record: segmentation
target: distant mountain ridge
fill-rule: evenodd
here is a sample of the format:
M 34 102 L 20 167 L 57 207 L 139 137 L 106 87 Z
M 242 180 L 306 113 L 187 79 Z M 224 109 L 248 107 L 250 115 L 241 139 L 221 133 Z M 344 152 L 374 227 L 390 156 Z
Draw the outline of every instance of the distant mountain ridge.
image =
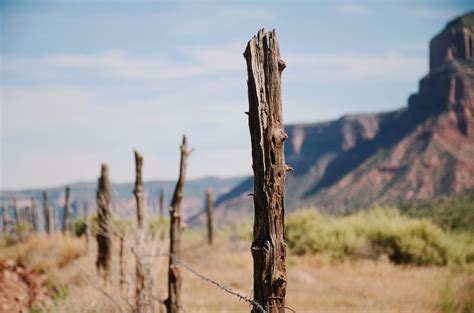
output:
M 203 208 L 204 198 L 204 194 L 206 190 L 210 189 L 213 193 L 215 197 L 227 192 L 242 181 L 244 177 L 223 178 L 213 177 L 205 177 L 197 179 L 190 179 L 185 183 L 183 201 L 183 214 L 185 218 L 193 215 Z M 14 196 L 18 199 L 18 204 L 20 208 L 30 205 L 30 200 L 33 196 L 39 204 L 42 209 L 42 194 L 44 191 L 48 192 L 50 206 L 61 209 L 64 204 L 65 189 L 66 185 L 65 186 L 41 189 L 7 190 L 2 191 L 0 197 L 0 202 L 4 202 L 11 210 L 12 204 L 12 200 Z M 71 204 L 74 214 L 80 216 L 83 212 L 85 206 L 87 206 L 90 213 L 94 213 L 96 208 L 96 196 L 97 182 L 80 182 L 68 184 L 71 190 Z M 130 216 L 134 214 L 135 204 L 135 199 L 133 193 L 134 183 L 111 183 L 112 195 L 112 210 L 114 215 L 123 216 Z M 153 180 L 144 182 L 145 195 L 148 211 L 157 214 L 159 209 L 159 196 L 161 188 L 164 188 L 165 198 L 165 216 L 169 216 L 167 211 L 175 187 L 176 181 L 170 180 Z
M 430 72 L 420 81 L 419 92 L 409 97 L 407 107 L 391 112 L 372 114 L 346 115 L 336 120 L 321 123 L 289 125 L 284 128 L 289 136 L 285 146 L 286 163 L 291 165 L 296 171 L 287 175 L 285 201 L 288 210 L 306 207 L 317 207 L 324 211 L 343 212 L 365 207 L 377 202 L 390 204 L 411 200 L 430 198 L 434 196 L 455 194 L 474 187 L 474 12 L 470 12 L 451 21 L 442 32 L 430 41 Z M 253 207 L 252 199 L 246 196 L 253 188 L 253 178 L 248 178 L 228 193 L 217 199 L 222 211 L 243 211 Z

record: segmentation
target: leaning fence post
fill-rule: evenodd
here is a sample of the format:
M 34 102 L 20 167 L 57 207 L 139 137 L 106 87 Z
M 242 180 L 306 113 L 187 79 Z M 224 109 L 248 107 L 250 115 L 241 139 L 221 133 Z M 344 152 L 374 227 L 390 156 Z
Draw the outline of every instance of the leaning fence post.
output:
M 98 209 L 98 232 L 96 236 L 98 244 L 98 254 L 96 264 L 97 269 L 99 273 L 103 270 L 103 275 L 104 281 L 108 282 L 111 256 L 111 238 L 110 233 L 111 221 L 110 198 L 111 200 L 110 191 L 110 185 L 107 165 L 103 164 L 101 170 L 101 175 L 98 181 L 98 188 L 96 196 Z
M 208 240 L 208 244 L 212 246 L 213 240 L 213 209 L 212 194 L 210 190 L 209 189 L 206 193 L 206 200 L 207 216 L 207 220 Z
M 171 203 L 170 218 L 170 253 L 168 273 L 168 297 L 165 302 L 167 313 L 173 313 L 182 312 L 181 292 L 182 278 L 175 259 L 180 257 L 180 246 L 182 226 L 181 221 L 181 206 L 183 195 L 183 190 L 186 177 L 187 160 L 190 153 L 188 149 L 187 140 L 186 136 L 183 136 L 182 143 L 180 147 L 181 154 L 179 176 L 173 195 Z
M 282 111 L 281 90 L 281 74 L 286 65 L 280 58 L 279 46 L 275 31 L 269 32 L 263 29 L 249 41 L 244 54 L 246 60 L 248 76 L 249 124 L 251 139 L 253 168 L 254 174 L 254 238 L 251 246 L 254 268 L 254 300 L 263 306 L 269 312 L 284 313 L 287 280 L 285 263 L 286 255 L 286 246 L 284 238 L 284 194 L 285 172 L 291 168 L 284 163 L 284 142 L 287 136 L 284 130 Z M 254 306 L 251 312 L 259 312 L 258 308 Z

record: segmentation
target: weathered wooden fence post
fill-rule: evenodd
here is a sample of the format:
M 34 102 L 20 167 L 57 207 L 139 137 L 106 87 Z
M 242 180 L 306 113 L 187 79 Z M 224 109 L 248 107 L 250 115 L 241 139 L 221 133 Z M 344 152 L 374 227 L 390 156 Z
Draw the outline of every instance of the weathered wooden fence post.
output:
M 43 204 L 45 223 L 45 229 L 47 234 L 50 235 L 52 231 L 52 227 L 51 214 L 48 201 L 48 194 L 47 192 L 43 192 Z
M 62 231 L 64 234 L 68 232 L 69 234 L 71 233 L 71 229 L 70 204 L 70 188 L 67 186 L 65 189 L 65 203 L 63 211 L 63 224 Z
M 163 220 L 164 218 L 164 188 L 162 188 L 160 189 L 159 204 L 159 214 L 160 220 Z
M 28 204 L 24 209 L 24 217 L 23 219 L 26 224 L 27 224 L 28 228 L 28 233 L 31 233 L 33 229 L 32 222 L 32 210 L 30 206 Z
M 83 214 L 85 230 L 86 251 L 87 255 L 89 252 L 90 240 L 91 228 L 90 230 L 89 211 L 89 207 L 87 202 L 84 202 L 83 207 Z
M 160 239 L 164 241 L 165 233 L 164 212 L 164 189 L 162 188 L 160 189 L 159 206 L 159 216 L 160 234 Z
M 111 235 L 110 237 L 111 229 L 111 215 L 110 202 L 111 198 L 110 193 L 110 185 L 107 165 L 103 164 L 101 170 L 101 175 L 98 181 L 98 188 L 96 196 L 98 209 L 98 231 L 96 237 L 98 245 L 98 253 L 96 265 L 99 274 L 102 270 L 102 274 L 105 282 L 107 282 L 109 278 L 110 263 L 111 255 Z
M 142 176 L 143 158 L 137 151 L 134 151 L 135 159 L 136 176 L 134 192 L 137 206 L 137 222 L 138 226 L 137 237 L 137 241 L 135 254 L 136 264 L 135 305 L 135 311 L 138 313 L 154 312 L 154 303 L 151 284 L 152 280 L 148 278 L 151 275 L 150 270 L 150 265 L 144 255 L 146 252 L 145 242 L 146 232 L 144 218 L 145 213 L 144 202 L 144 189 Z
M 124 245 L 124 240 L 125 232 L 123 232 L 119 238 L 119 288 L 121 293 L 124 294 L 124 289 L 126 281 L 125 276 L 125 267 L 124 262 L 125 264 L 124 257 L 125 252 Z
M 282 111 L 281 90 L 281 74 L 286 65 L 280 58 L 280 52 L 275 30 L 268 32 L 262 28 L 249 42 L 244 53 L 247 65 L 248 79 L 249 119 L 254 177 L 254 205 L 255 209 L 253 241 L 251 247 L 254 266 L 254 300 L 263 306 L 267 312 L 276 313 L 285 313 L 285 300 L 287 280 L 285 263 L 286 255 L 286 246 L 284 238 L 284 194 L 285 172 L 291 168 L 284 163 L 284 142 L 287 136 L 284 130 Z M 258 308 L 254 306 L 251 312 L 259 312 Z
M 213 226 L 214 228 L 213 221 L 213 207 L 212 194 L 210 190 L 209 189 L 206 193 L 206 198 L 207 216 L 207 220 L 208 240 L 208 244 L 212 246 L 213 240 Z
M 182 226 L 181 221 L 181 206 L 183 195 L 183 190 L 186 177 L 187 162 L 190 152 L 188 148 L 187 140 L 186 136 L 183 136 L 182 143 L 180 147 L 181 155 L 180 162 L 179 177 L 172 197 L 170 215 L 170 253 L 168 273 L 168 297 L 165 302 L 167 313 L 179 313 L 183 311 L 181 297 L 181 292 L 182 278 L 178 267 L 174 259 L 180 257 L 180 247 Z
M 13 209 L 15 221 L 15 225 L 18 229 L 20 222 L 20 214 L 18 206 L 17 199 L 15 196 L 13 199 Z
M 8 231 L 9 218 L 8 215 L 8 205 L 5 205 L 5 202 L 2 202 L 2 230 L 4 235 L 6 235 Z
M 138 228 L 143 230 L 144 226 L 144 206 L 143 208 L 144 200 L 144 192 L 142 174 L 143 158 L 135 149 L 134 154 L 135 158 L 136 176 L 134 194 L 136 200 L 137 208 L 137 216 Z
M 38 233 L 39 231 L 39 224 L 38 207 L 36 201 L 36 200 L 33 196 L 31 199 L 31 219 L 32 229 L 34 233 Z

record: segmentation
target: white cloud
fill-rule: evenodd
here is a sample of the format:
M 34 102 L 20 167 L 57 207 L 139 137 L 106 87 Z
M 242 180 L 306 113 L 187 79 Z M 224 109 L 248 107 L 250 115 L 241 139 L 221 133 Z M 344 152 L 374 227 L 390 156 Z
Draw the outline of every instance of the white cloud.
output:
M 459 10 L 437 9 L 425 7 L 419 7 L 413 10 L 414 14 L 419 17 L 430 18 L 438 19 L 443 20 L 449 20 L 463 13 L 461 12 L 463 11 Z
M 395 80 L 418 77 L 427 70 L 427 61 L 425 58 L 405 56 L 397 52 L 388 52 L 381 54 L 353 54 L 349 53 L 337 54 L 312 54 L 290 53 L 285 57 L 288 61 L 288 70 L 295 71 L 294 80 L 300 80 L 314 79 L 317 80 L 345 80 L 368 79 L 386 79 Z
M 339 11 L 345 14 L 352 15 L 358 15 L 365 14 L 369 12 L 369 9 L 365 6 L 360 4 L 350 3 L 343 3 L 343 4 L 337 7 L 338 11 Z
M 2 70 L 8 74 L 29 75 L 42 75 L 47 78 L 57 78 L 65 75 L 74 78 L 70 71 L 78 71 L 92 77 L 127 80 L 154 81 L 165 81 L 204 76 L 215 77 L 218 81 L 221 74 L 236 74 L 245 75 L 245 63 L 240 46 L 236 44 L 228 44 L 223 46 L 196 46 L 181 49 L 180 53 L 184 56 L 184 60 L 180 62 L 166 56 L 133 57 L 123 51 L 108 51 L 91 54 L 58 54 L 40 58 L 9 58 Z M 294 79 L 328 79 L 347 80 L 371 78 L 400 79 L 418 77 L 427 70 L 427 61 L 425 57 L 408 56 L 396 51 L 388 51 L 380 54 L 360 53 L 352 53 L 348 52 L 332 54 L 310 53 L 286 53 L 285 57 L 289 65 L 288 70 L 297 73 Z
M 209 175 L 235 175 L 247 171 L 250 158 L 248 151 L 248 131 L 244 114 L 246 103 L 238 101 L 223 101 L 220 94 L 214 91 L 219 88 L 219 82 L 212 84 L 201 84 L 197 83 L 180 93 L 171 92 L 150 100 L 108 98 L 87 87 L 8 87 L 4 90 L 2 106 L 2 150 L 2 156 L 0 184 L 8 188 L 45 185 L 55 185 L 66 181 L 89 180 L 95 179 L 99 162 L 108 162 L 113 170 L 115 180 L 124 181 L 132 179 L 131 148 L 135 147 L 147 157 L 147 178 L 175 178 L 179 155 L 178 147 L 182 134 L 188 134 L 191 146 L 197 149 L 193 157 L 200 163 L 190 164 L 189 177 L 198 177 Z M 225 162 L 213 163 L 216 159 L 216 146 L 220 155 L 247 156 L 247 158 L 235 158 L 230 168 Z M 230 146 L 227 138 L 234 138 Z M 242 98 L 246 99 L 243 91 Z
M 164 80 L 195 77 L 202 75 L 215 75 L 225 72 L 234 72 L 246 68 L 242 54 L 242 49 L 237 43 L 217 46 L 195 46 L 181 49 L 181 60 L 167 55 L 133 56 L 122 50 L 115 50 L 84 54 L 74 53 L 66 53 L 40 57 L 24 57 L 4 56 L 4 64 L 1 69 L 5 76 L 12 75 L 19 75 L 30 78 L 51 78 L 71 74 L 71 71 L 79 71 L 93 77 L 139 80 Z

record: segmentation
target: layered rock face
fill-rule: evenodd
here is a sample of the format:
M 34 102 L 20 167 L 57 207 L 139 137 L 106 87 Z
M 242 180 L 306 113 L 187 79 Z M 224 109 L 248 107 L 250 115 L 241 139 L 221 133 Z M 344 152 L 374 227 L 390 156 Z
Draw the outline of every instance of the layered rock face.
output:
M 327 211 L 346 211 L 369 206 L 376 202 L 392 204 L 407 200 L 428 198 L 439 195 L 457 193 L 474 187 L 474 13 L 469 13 L 450 22 L 442 32 L 430 41 L 430 72 L 420 81 L 419 91 L 408 98 L 408 107 L 394 112 L 346 116 L 334 121 L 312 124 L 290 125 L 285 128 L 289 136 L 285 148 L 287 163 L 294 167 L 295 171 L 286 177 L 286 207 L 291 210 L 306 207 L 315 207 Z M 243 197 L 252 190 L 252 179 L 248 179 L 218 200 L 223 212 L 241 211 L 251 211 L 252 205 L 250 197 Z
M 449 23 L 443 31 L 430 41 L 430 73 L 420 81 L 419 92 L 409 98 L 409 107 L 415 120 L 419 122 L 431 116 L 444 112 L 449 112 L 461 132 L 466 135 L 471 131 L 468 121 L 473 118 L 474 110 L 474 14 L 470 13 L 460 17 Z
M 468 13 L 450 22 L 442 32 L 431 40 L 430 45 L 430 72 L 435 70 L 447 62 L 454 60 L 463 60 L 474 61 L 474 17 L 472 13 Z

